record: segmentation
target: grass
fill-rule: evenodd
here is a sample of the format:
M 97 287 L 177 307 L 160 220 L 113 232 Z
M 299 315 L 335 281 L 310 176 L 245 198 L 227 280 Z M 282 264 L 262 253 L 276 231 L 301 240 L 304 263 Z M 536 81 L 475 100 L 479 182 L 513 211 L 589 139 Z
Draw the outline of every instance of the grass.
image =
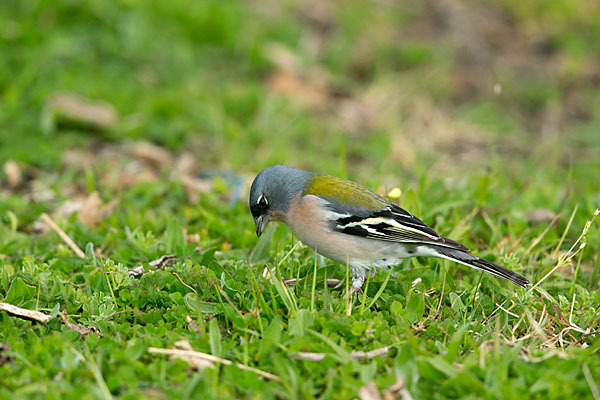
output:
M 355 0 L 342 4 L 301 1 L 265 2 L 255 6 L 235 1 L 167 2 L 7 1 L 0 5 L 0 289 L 0 301 L 55 316 L 46 326 L 0 313 L 0 398 L 362 398 L 370 382 L 382 394 L 428 398 L 599 398 L 600 262 L 598 169 L 600 92 L 597 88 L 599 11 L 598 6 L 506 0 L 490 5 L 469 2 L 398 4 Z M 345 176 L 386 194 L 398 186 L 400 203 L 444 235 L 464 243 L 477 254 L 527 276 L 536 286 L 528 290 L 440 259 L 412 259 L 369 280 L 365 293 L 346 316 L 345 286 L 329 288 L 326 279 L 344 279 L 346 267 L 315 256 L 282 225 L 273 225 L 257 240 L 245 199 L 248 181 L 263 168 L 277 162 Z M 107 101 L 119 116 L 106 126 L 94 126 L 51 106 L 55 93 L 74 93 L 90 101 Z M 213 368 L 194 369 L 192 361 L 148 351 L 177 345 L 232 362 L 213 361 Z M 84 253 L 82 258 L 39 217 L 46 212 Z M 296 286 L 283 285 L 281 278 L 297 278 Z M 141 265 L 145 272 L 133 277 L 129 271 Z

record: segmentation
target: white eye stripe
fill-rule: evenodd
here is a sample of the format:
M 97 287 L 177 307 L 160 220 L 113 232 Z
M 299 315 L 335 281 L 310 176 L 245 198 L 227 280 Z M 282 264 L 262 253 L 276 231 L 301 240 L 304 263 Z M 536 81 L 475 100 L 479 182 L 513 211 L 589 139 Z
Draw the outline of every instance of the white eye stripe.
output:
M 268 201 L 265 196 L 261 194 L 257 200 L 257 204 L 259 204 L 260 205 L 264 200 L 264 205 L 268 205 Z

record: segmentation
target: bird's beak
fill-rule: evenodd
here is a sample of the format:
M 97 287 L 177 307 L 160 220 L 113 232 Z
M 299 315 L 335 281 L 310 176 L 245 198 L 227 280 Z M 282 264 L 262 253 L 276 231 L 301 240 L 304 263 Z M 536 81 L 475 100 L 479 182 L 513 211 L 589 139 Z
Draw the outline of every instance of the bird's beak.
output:
M 266 228 L 269 222 L 269 216 L 265 214 L 256 217 L 255 219 L 256 233 L 259 238 Z

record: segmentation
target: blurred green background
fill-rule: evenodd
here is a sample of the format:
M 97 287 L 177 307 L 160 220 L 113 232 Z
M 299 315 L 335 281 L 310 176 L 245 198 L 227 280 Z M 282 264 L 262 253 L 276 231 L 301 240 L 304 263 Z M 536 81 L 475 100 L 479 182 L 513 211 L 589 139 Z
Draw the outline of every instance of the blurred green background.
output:
M 65 148 L 101 142 L 146 139 L 172 150 L 191 149 L 202 165 L 256 171 L 276 161 L 336 173 L 346 165 L 353 176 L 365 180 L 380 172 L 400 178 L 484 168 L 495 159 L 514 174 L 529 175 L 542 166 L 558 174 L 576 162 L 598 170 L 600 89 L 600 7 L 597 2 L 504 0 L 493 2 L 447 0 L 415 2 L 373 1 L 134 1 L 4 1 L 0 7 L 0 157 L 55 169 Z M 49 123 L 44 113 L 52 95 L 65 92 L 110 103 L 119 117 L 103 132 L 89 132 Z

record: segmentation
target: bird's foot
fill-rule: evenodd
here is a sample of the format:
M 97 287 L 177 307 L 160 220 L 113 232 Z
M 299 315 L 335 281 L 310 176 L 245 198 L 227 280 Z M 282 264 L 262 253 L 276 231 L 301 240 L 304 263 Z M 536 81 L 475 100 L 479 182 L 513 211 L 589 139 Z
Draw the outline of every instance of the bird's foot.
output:
M 348 299 L 352 300 L 352 297 L 353 299 L 355 293 L 359 294 L 360 295 L 364 293 L 362 289 L 359 287 L 352 286 L 348 292 L 343 296 L 343 300 L 347 300 Z
M 348 292 L 342 297 L 344 301 L 348 300 L 348 304 L 347 313 L 348 316 L 351 315 L 354 301 L 355 294 L 359 295 L 364 293 L 362 289 L 359 287 L 352 286 Z

